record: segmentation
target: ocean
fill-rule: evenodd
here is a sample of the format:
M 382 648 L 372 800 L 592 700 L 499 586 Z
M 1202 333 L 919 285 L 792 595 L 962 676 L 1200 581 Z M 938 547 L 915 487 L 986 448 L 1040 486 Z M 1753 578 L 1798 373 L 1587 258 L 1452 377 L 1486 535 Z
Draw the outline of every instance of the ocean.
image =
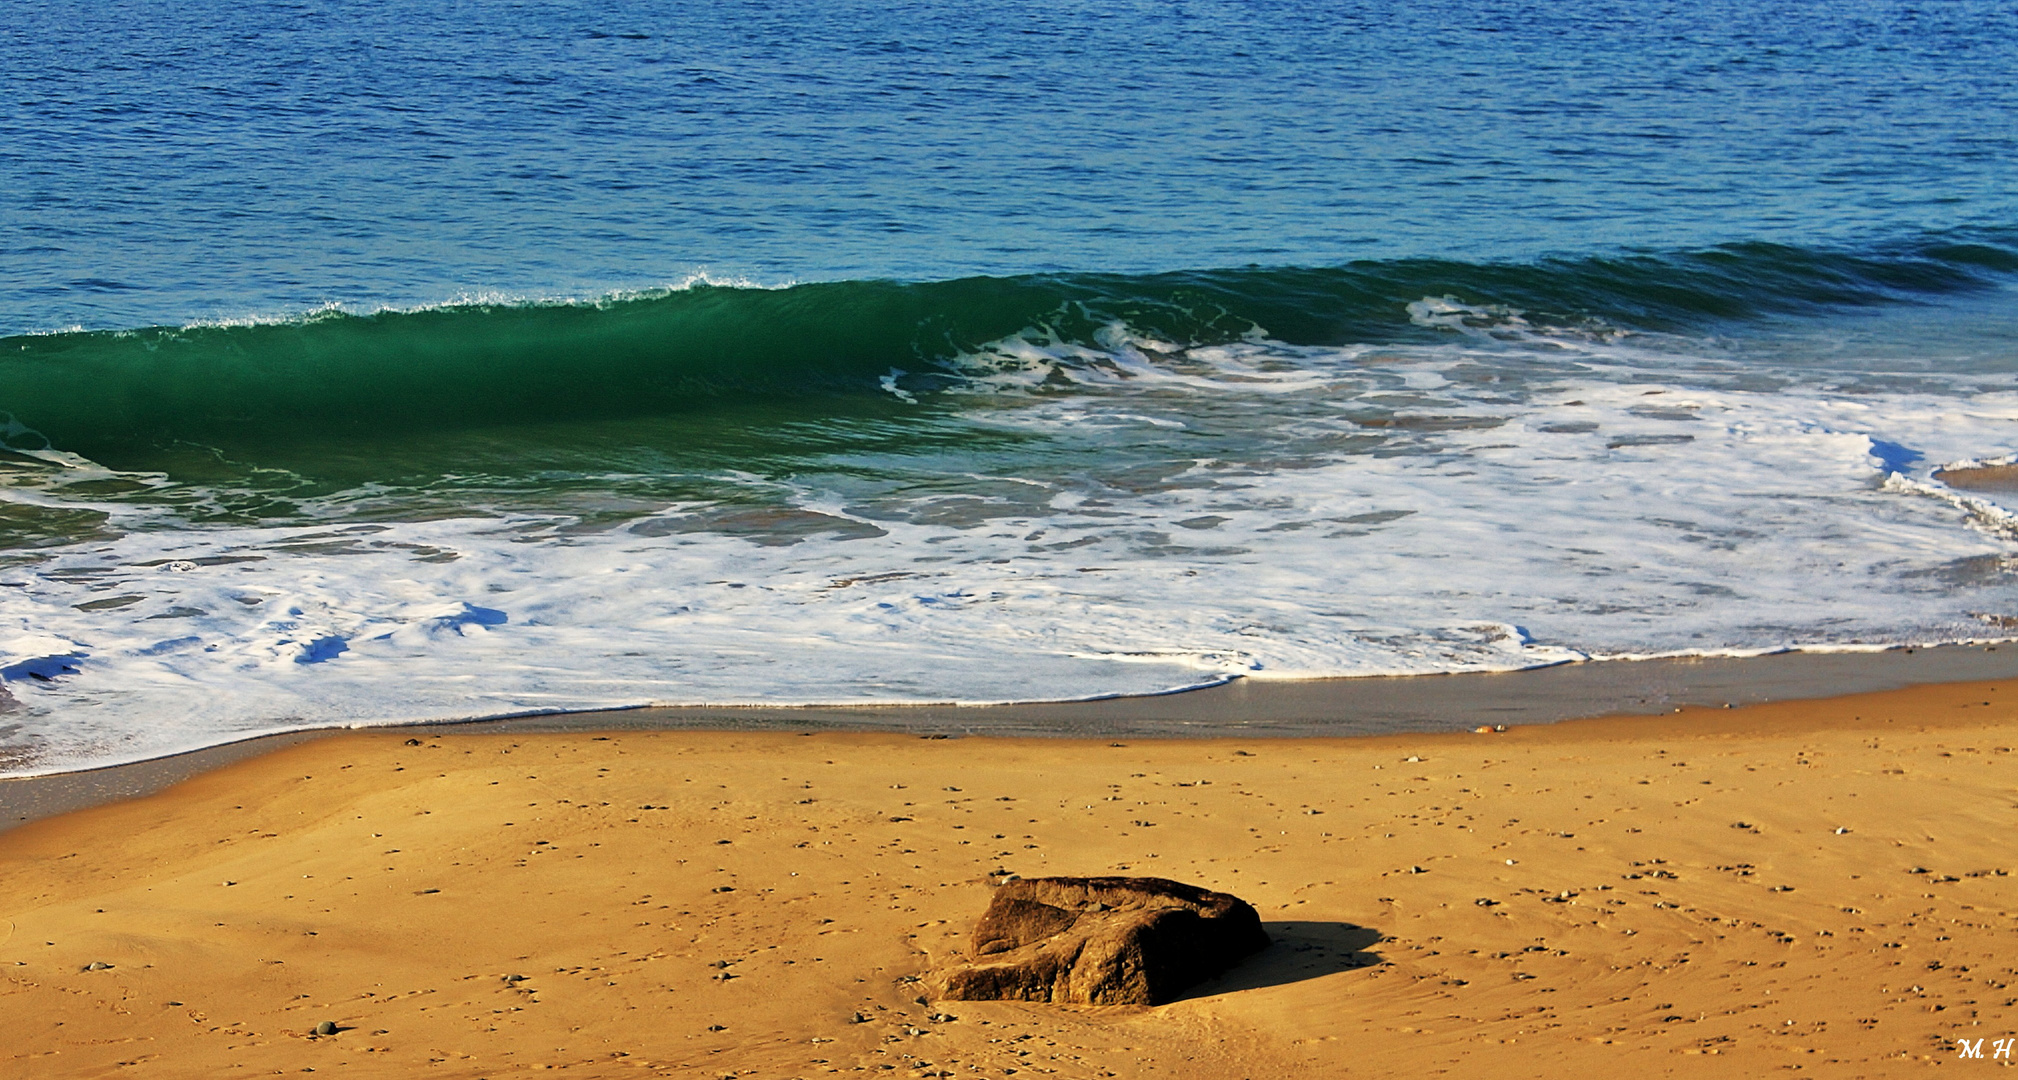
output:
M 1246 679 L 1508 670 L 1588 659 L 1859 649 L 2010 638 L 2018 624 L 2018 488 L 1993 467 L 2018 461 L 2018 14 L 2008 3 L 1649 4 L 903 3 L 19 3 L 0 22 L 0 616 L 0 776 L 132 761 L 272 731 L 663 704 L 982 703 L 1162 693 Z

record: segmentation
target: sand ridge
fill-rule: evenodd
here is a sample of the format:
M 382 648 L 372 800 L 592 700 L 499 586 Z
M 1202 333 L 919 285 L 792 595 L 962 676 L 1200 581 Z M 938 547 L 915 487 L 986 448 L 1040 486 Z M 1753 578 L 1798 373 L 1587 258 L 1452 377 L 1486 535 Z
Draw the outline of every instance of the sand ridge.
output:
M 1576 722 L 1491 734 L 1335 739 L 1116 741 L 680 732 L 534 736 L 358 734 L 314 741 L 204 775 L 158 796 L 35 822 L 0 837 L 0 916 L 17 928 L 0 946 L 8 1076 L 300 1072 L 488 1077 L 564 1068 L 579 1075 L 814 1076 L 852 1073 L 967 1076 L 1565 1075 L 1588 1068 L 1642 1075 L 1899 1075 L 1958 1060 L 1954 1039 L 2017 1037 L 2011 826 L 2016 683 L 1977 683 L 1665 717 Z M 1145 873 L 1234 892 L 1256 904 L 1276 945 L 1180 1002 L 1153 1009 L 921 1001 L 922 974 L 959 956 L 999 874 Z

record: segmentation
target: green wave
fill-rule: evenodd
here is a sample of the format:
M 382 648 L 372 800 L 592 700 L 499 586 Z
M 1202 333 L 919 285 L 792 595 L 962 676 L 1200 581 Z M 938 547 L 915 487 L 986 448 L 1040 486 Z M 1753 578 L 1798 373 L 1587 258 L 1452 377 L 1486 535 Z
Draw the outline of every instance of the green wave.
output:
M 733 400 L 804 400 L 813 412 L 824 395 L 873 393 L 889 369 L 927 370 L 965 351 L 1034 327 L 1081 342 L 1115 321 L 1163 339 L 1189 343 L 1224 341 L 1256 329 L 1294 345 L 1420 340 L 1438 332 L 1409 324 L 1405 304 L 1431 295 L 1522 308 L 1532 320 L 1600 320 L 1621 327 L 1685 330 L 1771 313 L 1909 301 L 1987 288 L 2018 275 L 2018 232 L 1925 237 L 1854 252 L 1747 243 L 1701 251 L 1501 264 L 1424 260 L 1356 263 L 1328 268 L 1245 268 L 1148 275 L 1075 274 L 930 282 L 848 281 L 769 289 L 710 286 L 595 302 L 475 304 L 362 315 L 328 312 L 276 323 L 60 333 L 0 339 L 0 408 L 13 417 L 7 444 L 18 449 L 56 448 L 105 461 L 149 446 L 270 444 L 301 438 L 369 441 L 407 431 L 502 427 L 530 422 L 682 415 Z

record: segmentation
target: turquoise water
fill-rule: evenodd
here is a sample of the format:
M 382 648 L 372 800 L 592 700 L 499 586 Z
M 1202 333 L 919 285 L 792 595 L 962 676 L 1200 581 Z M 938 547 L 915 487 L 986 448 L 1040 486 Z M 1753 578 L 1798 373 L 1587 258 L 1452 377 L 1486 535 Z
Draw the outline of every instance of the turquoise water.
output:
M 1968 0 L 1936 5 L 1330 5 L 569 5 L 14 5 L 0 55 L 0 438 L 0 772 L 130 759 L 262 730 L 660 702 L 990 701 L 1159 692 L 1228 679 L 1512 668 L 1588 657 L 1856 648 L 2001 636 L 2018 616 L 2012 496 L 1943 483 L 1943 466 L 2011 461 L 2018 408 L 2018 12 Z

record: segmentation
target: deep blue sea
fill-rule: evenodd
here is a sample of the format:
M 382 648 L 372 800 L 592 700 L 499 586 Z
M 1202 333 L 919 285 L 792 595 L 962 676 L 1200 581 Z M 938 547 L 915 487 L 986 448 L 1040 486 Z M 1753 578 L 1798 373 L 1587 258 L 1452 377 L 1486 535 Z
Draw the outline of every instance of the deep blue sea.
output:
M 129 760 L 270 730 L 656 703 L 1002 701 L 1148 693 L 1242 679 L 1501 669 L 1602 657 L 1861 648 L 2010 636 L 2018 618 L 2018 231 L 2018 8 L 1994 2 L 1808 4 L 744 3 L 17 3 L 0 21 L 0 775 Z

